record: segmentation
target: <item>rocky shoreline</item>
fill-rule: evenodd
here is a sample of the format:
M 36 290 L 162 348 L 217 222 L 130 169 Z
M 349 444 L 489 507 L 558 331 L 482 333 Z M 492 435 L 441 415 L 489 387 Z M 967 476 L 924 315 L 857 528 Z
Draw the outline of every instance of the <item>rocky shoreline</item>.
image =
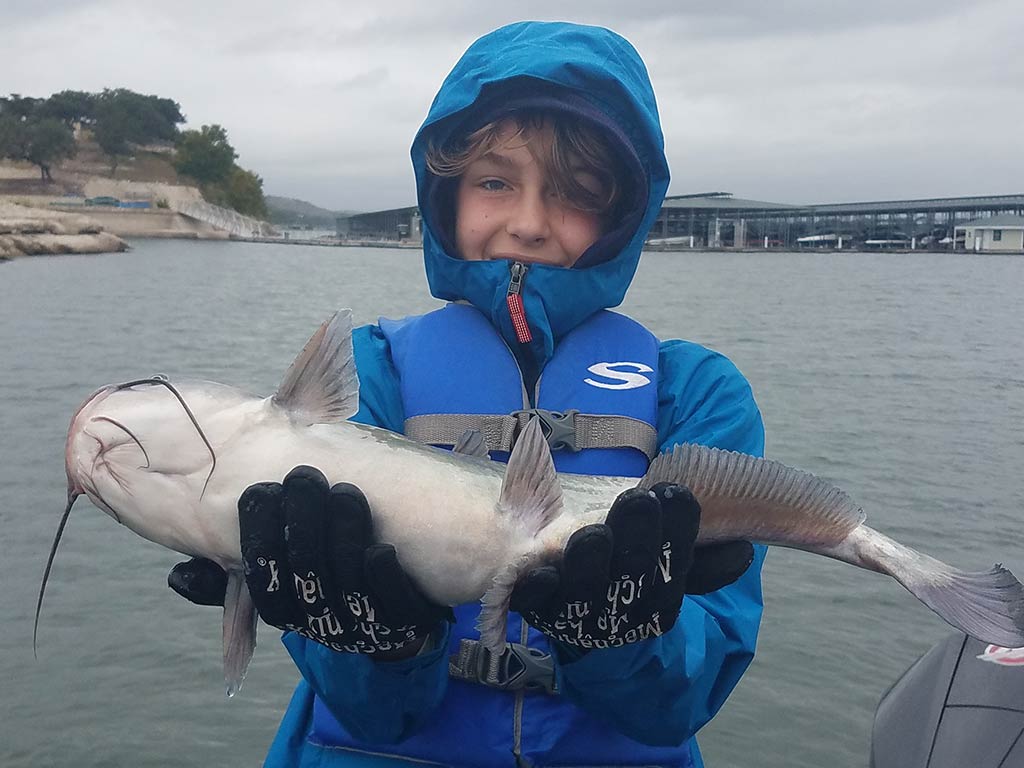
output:
M 127 250 L 128 246 L 121 238 L 104 230 L 100 224 L 85 215 L 49 210 L 0 201 L 0 261 L 26 256 L 39 255 L 80 254 L 118 252 Z

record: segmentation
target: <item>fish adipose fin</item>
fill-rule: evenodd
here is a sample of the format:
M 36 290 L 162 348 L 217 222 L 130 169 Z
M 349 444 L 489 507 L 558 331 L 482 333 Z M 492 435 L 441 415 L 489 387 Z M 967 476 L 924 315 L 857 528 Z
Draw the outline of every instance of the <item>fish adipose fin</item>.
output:
M 248 590 L 242 570 L 230 570 L 228 576 L 224 605 L 223 628 L 223 663 L 227 697 L 233 697 L 240 688 L 256 646 L 257 611 Z
M 694 444 L 681 444 L 655 458 L 639 484 L 640 488 L 649 489 L 659 482 L 677 483 L 688 487 L 702 504 L 701 534 L 704 541 L 716 541 L 742 539 L 815 551 L 841 542 L 865 520 L 866 514 L 845 492 L 816 476 L 771 460 L 751 455 Z
M 532 419 L 518 438 L 510 456 L 497 508 L 498 514 L 508 516 L 513 524 L 521 526 L 528 537 L 535 536 L 559 514 L 562 508 L 562 491 L 539 419 Z M 512 591 L 519 576 L 530 563 L 529 557 L 523 557 L 508 566 L 499 573 L 482 599 L 482 608 L 477 621 L 482 643 L 493 652 L 498 652 L 504 645 L 508 611 Z
M 337 312 L 316 331 L 292 364 L 273 399 L 273 402 L 307 423 L 339 423 L 348 419 L 357 412 L 359 405 L 359 385 L 351 337 L 353 324 L 350 310 L 344 309 Z

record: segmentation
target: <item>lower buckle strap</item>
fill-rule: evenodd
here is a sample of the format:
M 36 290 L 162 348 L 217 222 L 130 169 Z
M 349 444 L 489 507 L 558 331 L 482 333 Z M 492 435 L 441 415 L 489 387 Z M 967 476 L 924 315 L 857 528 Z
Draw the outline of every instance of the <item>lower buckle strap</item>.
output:
M 553 695 L 558 693 L 553 660 L 549 654 L 522 644 L 507 643 L 500 654 L 493 654 L 477 640 L 461 639 L 458 653 L 449 657 L 449 674 L 452 678 L 489 686 L 500 690 L 513 691 L 542 692 Z

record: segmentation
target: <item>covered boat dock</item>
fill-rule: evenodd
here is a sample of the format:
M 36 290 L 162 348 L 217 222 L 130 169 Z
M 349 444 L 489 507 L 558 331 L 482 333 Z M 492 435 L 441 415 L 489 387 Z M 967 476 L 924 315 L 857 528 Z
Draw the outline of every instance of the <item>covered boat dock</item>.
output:
M 919 248 L 951 248 L 957 228 L 969 222 L 1001 215 L 1024 215 L 1024 194 L 993 196 L 919 199 L 809 205 L 795 205 L 740 199 L 726 192 L 668 196 L 649 236 L 649 246 L 677 249 L 681 247 L 706 248 Z

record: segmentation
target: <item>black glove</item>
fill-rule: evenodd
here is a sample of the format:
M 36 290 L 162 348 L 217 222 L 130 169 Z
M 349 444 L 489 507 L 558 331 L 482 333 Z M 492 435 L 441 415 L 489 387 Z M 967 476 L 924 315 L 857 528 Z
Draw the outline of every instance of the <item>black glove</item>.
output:
M 694 547 L 700 523 L 700 505 L 688 489 L 663 482 L 648 491 L 632 489 L 621 494 L 610 509 L 605 524 L 588 525 L 573 534 L 566 545 L 561 563 L 531 570 L 515 585 L 510 608 L 522 614 L 526 621 L 556 641 L 581 650 L 616 647 L 663 634 L 674 626 L 685 594 L 703 594 L 724 587 L 739 578 L 753 560 L 753 546 L 746 540 Z
M 227 573 L 215 562 L 205 558 L 194 558 L 190 560 L 176 564 L 168 576 L 168 586 L 184 598 L 198 605 L 223 606 L 224 602 L 227 582 Z
M 338 651 L 395 656 L 426 636 L 450 615 L 450 610 L 433 604 L 418 591 L 401 568 L 393 546 L 373 543 L 372 517 L 365 496 L 353 485 L 341 483 L 331 488 L 318 469 L 302 466 L 294 468 L 281 483 L 258 483 L 246 489 L 238 501 L 242 559 L 248 588 L 262 620 L 274 626 L 295 632 Z M 172 588 L 195 602 L 209 603 L 217 591 L 216 578 L 210 574 L 204 560 L 177 565 L 169 578 Z

